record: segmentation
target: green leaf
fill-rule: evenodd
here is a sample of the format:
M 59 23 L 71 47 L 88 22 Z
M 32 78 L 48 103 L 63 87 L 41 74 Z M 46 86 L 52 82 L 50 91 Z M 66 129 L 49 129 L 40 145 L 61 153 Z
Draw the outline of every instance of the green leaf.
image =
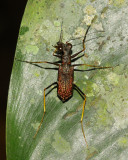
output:
M 98 70 L 87 72 L 75 72 L 74 83 L 86 94 L 87 98 L 83 123 L 84 130 L 89 148 L 85 144 L 80 122 L 82 111 L 83 100 L 75 90 L 72 98 L 67 103 L 62 103 L 58 97 L 56 88 L 46 96 L 46 114 L 42 125 L 35 139 L 33 138 L 40 123 L 43 113 L 43 90 L 52 83 L 57 81 L 57 71 L 47 70 L 40 68 L 30 64 L 21 62 L 14 59 L 14 63 L 10 83 L 8 99 L 7 116 L 7 127 L 6 131 L 7 137 L 7 159 L 10 160 L 69 160 L 104 160 L 127 159 L 128 155 L 128 107 L 127 103 L 128 99 L 128 85 L 127 81 L 128 73 L 128 47 L 127 43 L 128 27 L 128 23 L 127 14 L 128 6 L 126 1 L 116 0 L 116 6 L 114 1 L 109 1 L 109 5 L 101 0 L 97 1 L 77 0 L 67 0 L 63 1 L 59 0 L 42 0 L 38 1 L 29 0 L 22 20 L 15 57 L 20 60 L 27 61 L 48 61 L 53 62 L 59 60 L 52 56 L 54 49 L 52 46 L 59 40 L 62 20 L 63 22 L 63 41 L 64 43 L 72 38 L 84 36 L 88 25 L 93 17 L 97 17 L 93 23 L 87 37 L 89 39 L 103 35 L 104 37 L 91 40 L 86 43 L 86 52 L 88 56 L 83 57 L 74 63 L 85 63 L 94 65 L 109 66 L 114 66 L 114 69 Z M 80 51 L 83 44 L 73 46 L 73 53 Z M 82 43 L 82 39 L 77 39 L 70 42 L 74 44 Z M 44 67 L 54 67 L 53 65 L 45 64 L 38 64 Z M 87 69 L 87 67 L 83 66 L 78 69 Z M 103 30 L 106 32 L 97 32 Z

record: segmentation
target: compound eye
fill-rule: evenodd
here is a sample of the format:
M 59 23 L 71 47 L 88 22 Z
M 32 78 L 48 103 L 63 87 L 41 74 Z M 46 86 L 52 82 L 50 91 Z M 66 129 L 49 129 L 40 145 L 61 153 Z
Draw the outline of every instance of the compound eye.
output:
M 72 48 L 72 44 L 70 43 L 67 44 L 69 48 Z
M 62 47 L 58 47 L 60 48 L 58 49 L 62 51 Z

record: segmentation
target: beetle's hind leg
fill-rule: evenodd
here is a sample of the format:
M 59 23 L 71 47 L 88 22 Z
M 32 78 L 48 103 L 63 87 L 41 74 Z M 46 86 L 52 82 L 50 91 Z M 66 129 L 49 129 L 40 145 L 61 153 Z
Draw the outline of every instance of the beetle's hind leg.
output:
M 39 125 L 35 135 L 34 134 L 34 138 L 35 138 L 43 122 L 43 121 L 46 111 L 45 98 L 46 97 L 45 93 L 46 89 L 50 88 L 51 86 L 56 85 L 54 88 L 58 87 L 57 86 L 57 82 L 55 82 L 53 83 L 46 88 L 44 90 L 44 110 L 43 115 L 41 120 L 40 125 Z
M 81 119 L 81 127 L 82 131 L 85 141 L 85 142 L 88 148 L 88 145 L 85 135 L 83 127 L 83 119 L 85 108 L 86 100 L 86 96 L 77 85 L 74 84 L 74 88 L 80 95 L 84 100 L 82 112 Z

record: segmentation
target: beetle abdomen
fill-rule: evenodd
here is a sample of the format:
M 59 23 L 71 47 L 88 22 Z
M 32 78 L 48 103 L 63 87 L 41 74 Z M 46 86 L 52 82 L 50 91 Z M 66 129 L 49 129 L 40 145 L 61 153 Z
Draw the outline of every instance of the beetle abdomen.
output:
M 74 74 L 73 76 L 74 72 L 74 68 L 72 66 L 66 65 L 62 67 L 62 66 L 59 67 L 58 74 L 58 89 L 57 94 L 60 99 L 64 102 L 68 100 L 68 99 L 72 97 L 73 93 L 73 86 Z

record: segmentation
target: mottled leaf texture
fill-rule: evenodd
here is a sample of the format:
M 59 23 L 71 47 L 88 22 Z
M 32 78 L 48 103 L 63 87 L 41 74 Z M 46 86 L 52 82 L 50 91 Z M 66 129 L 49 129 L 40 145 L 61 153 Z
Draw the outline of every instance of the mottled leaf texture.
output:
M 94 160 L 126 160 L 128 157 L 128 71 L 128 0 L 109 0 L 105 1 L 99 0 L 28 0 L 27 4 L 20 28 L 15 57 L 20 60 L 33 61 L 58 61 L 58 58 L 52 56 L 54 49 L 53 47 L 59 39 L 61 30 L 61 24 L 63 20 L 63 43 L 72 39 L 76 39 L 70 41 L 73 45 L 73 53 L 79 52 L 82 48 L 82 38 L 77 38 L 84 36 L 88 25 L 90 25 L 92 19 L 94 19 L 86 39 L 92 39 L 85 43 L 86 47 L 85 56 L 73 63 L 85 63 L 94 65 L 109 66 L 115 67 L 113 69 L 95 70 L 84 72 L 75 72 L 74 82 L 87 95 L 87 100 L 83 122 L 83 126 L 88 144 L 88 150 L 85 143 L 81 128 L 80 121 L 81 117 L 83 100 L 75 90 L 73 96 L 68 102 L 62 103 L 57 96 L 57 90 L 55 89 L 46 96 L 46 114 L 42 125 L 35 139 L 33 138 L 43 115 L 43 89 L 52 83 L 57 81 L 57 70 L 46 70 L 33 65 L 14 60 L 9 89 L 7 115 L 7 160 Z M 50 68 L 55 66 L 48 64 L 38 64 L 43 67 Z M 86 66 L 81 66 L 76 69 L 90 69 Z M 99 37 L 95 39 L 92 38 Z

